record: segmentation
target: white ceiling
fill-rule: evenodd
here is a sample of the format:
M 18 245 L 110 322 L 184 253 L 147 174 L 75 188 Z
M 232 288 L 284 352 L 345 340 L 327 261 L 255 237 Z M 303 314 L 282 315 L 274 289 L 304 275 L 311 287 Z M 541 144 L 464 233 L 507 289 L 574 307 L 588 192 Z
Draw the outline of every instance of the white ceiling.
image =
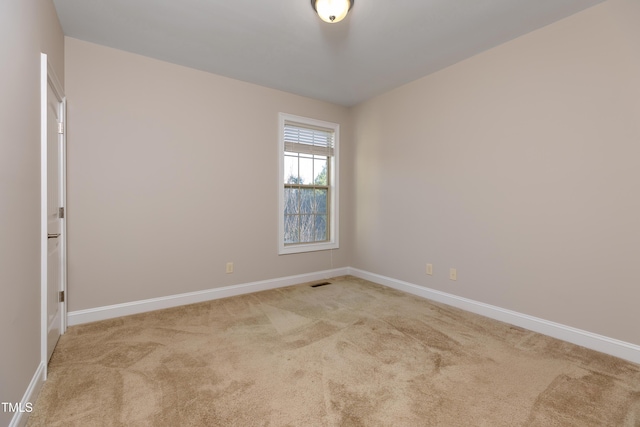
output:
M 309 0 L 54 0 L 65 35 L 84 40 L 241 80 L 347 106 L 351 106 L 383 92 L 421 77 L 495 46 L 599 3 L 604 0 L 357 0 L 347 18 L 338 24 L 325 24 L 315 14 Z

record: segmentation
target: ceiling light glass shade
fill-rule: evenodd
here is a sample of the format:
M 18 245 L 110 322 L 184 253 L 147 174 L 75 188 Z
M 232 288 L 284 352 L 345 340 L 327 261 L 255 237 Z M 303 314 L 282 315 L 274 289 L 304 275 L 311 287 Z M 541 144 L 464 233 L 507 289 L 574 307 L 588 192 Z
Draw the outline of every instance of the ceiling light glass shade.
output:
M 311 3 L 318 15 L 323 21 L 330 23 L 337 23 L 344 19 L 353 5 L 355 0 L 311 0 Z

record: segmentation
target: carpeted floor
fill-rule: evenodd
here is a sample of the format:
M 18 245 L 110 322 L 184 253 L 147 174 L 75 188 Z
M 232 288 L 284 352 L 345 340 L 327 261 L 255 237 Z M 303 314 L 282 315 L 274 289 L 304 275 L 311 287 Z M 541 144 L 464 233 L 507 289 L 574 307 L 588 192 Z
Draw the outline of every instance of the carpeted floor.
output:
M 640 366 L 563 342 L 351 277 L 332 279 L 330 285 L 313 288 L 307 284 L 72 327 L 61 339 L 50 363 L 49 375 L 28 422 L 28 426 L 492 426 L 640 426 Z

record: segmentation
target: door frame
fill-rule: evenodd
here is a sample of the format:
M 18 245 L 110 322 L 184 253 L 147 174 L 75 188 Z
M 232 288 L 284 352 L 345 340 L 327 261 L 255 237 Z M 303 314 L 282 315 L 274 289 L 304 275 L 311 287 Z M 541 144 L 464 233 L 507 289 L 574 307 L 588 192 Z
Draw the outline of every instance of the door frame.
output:
M 65 211 L 61 223 L 60 249 L 61 253 L 61 288 L 65 296 L 64 301 L 60 303 L 61 334 L 66 331 L 67 323 L 67 235 L 66 220 L 67 216 L 66 207 L 66 100 L 61 84 L 49 62 L 46 54 L 41 53 L 41 360 L 44 370 L 44 377 L 46 381 L 48 360 L 47 351 L 48 327 L 47 313 L 48 269 L 47 251 L 48 243 L 47 203 L 48 197 L 47 187 L 48 183 L 48 153 L 47 142 L 48 88 L 51 87 L 61 106 L 60 117 L 63 132 L 59 137 L 61 141 L 61 146 L 59 162 L 59 176 L 61 204 Z

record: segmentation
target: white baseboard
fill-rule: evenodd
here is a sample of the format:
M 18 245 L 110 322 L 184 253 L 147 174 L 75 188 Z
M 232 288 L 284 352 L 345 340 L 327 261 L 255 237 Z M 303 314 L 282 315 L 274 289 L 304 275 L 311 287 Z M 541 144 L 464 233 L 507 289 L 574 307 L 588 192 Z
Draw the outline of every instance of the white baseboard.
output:
M 402 281 L 350 267 L 261 281 L 176 295 L 69 312 L 67 322 L 71 326 L 156 310 L 201 302 L 272 289 L 349 274 L 376 283 L 465 310 L 591 349 L 640 364 L 640 346 L 528 315 Z
M 442 303 L 487 317 L 517 326 L 552 337 L 640 364 L 640 346 L 575 328 L 509 310 L 461 297 L 394 279 L 357 269 L 349 268 L 349 274 L 376 283 L 438 302 Z
M 280 278 L 205 290 L 137 301 L 70 312 L 67 315 L 67 325 L 71 326 L 103 320 L 151 311 L 223 298 L 294 285 L 306 282 L 325 279 L 348 274 L 349 267 L 342 268 Z
M 26 425 L 29 415 L 28 408 L 32 408 L 35 404 L 36 400 L 45 380 L 45 364 L 41 362 L 38 367 L 21 401 L 19 407 L 26 411 L 24 412 L 15 412 L 11 421 L 8 427 L 22 427 Z M 28 402 L 30 405 L 27 406 Z

